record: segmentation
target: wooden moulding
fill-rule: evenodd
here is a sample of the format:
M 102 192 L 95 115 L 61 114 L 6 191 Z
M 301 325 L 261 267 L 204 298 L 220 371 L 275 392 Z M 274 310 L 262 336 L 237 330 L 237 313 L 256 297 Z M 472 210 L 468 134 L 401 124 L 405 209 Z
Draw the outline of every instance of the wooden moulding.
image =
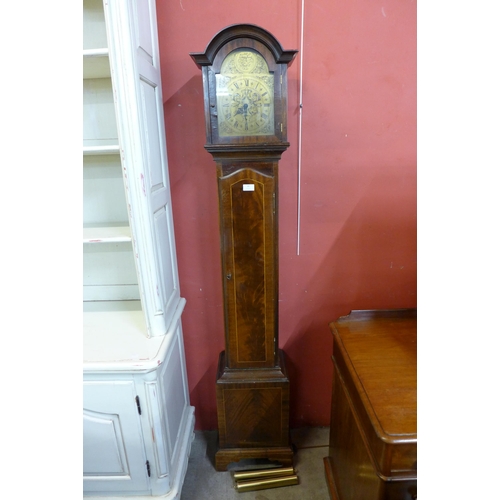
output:
M 216 55 L 223 46 L 235 39 L 242 38 L 252 39 L 261 43 L 267 47 L 272 53 L 277 62 L 283 64 L 290 64 L 297 54 L 298 50 L 284 50 L 276 38 L 270 33 L 264 29 L 258 26 L 250 24 L 241 24 L 226 27 L 214 36 L 207 46 L 204 53 L 190 53 L 191 58 L 199 67 L 206 66 L 213 64 Z

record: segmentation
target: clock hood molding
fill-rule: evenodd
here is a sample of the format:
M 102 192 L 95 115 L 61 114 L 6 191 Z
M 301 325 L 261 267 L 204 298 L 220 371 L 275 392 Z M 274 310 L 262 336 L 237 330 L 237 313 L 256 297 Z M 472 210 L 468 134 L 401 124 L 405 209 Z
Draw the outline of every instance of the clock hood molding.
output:
M 194 61 L 199 67 L 212 65 L 217 54 L 221 48 L 234 39 L 249 38 L 260 42 L 270 50 L 274 57 L 276 62 L 280 64 L 288 64 L 292 62 L 298 51 L 296 50 L 284 50 L 278 40 L 270 33 L 266 30 L 256 25 L 248 24 L 236 24 L 227 27 L 218 32 L 207 45 L 205 52 L 201 53 L 189 53 Z

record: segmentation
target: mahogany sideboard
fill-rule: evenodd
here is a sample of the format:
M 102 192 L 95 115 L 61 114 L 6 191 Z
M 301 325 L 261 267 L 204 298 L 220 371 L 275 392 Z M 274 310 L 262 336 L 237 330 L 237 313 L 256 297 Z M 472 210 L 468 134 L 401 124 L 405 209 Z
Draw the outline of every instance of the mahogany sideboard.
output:
M 413 500 L 417 497 L 417 309 L 401 309 L 396 310 L 357 310 L 331 323 L 330 327 L 333 337 L 333 358 L 334 370 L 330 430 L 329 455 L 324 460 L 325 472 L 331 500 Z

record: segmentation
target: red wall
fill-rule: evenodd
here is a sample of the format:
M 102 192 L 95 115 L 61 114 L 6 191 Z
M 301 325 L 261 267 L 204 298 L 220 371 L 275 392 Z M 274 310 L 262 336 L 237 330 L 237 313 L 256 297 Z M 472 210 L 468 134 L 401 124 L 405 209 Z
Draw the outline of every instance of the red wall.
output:
M 305 0 L 300 252 L 297 256 L 298 116 L 300 55 L 289 68 L 289 148 L 280 161 L 280 346 L 287 353 L 291 382 L 291 427 L 329 425 L 332 341 L 327 323 L 354 309 L 416 307 L 416 1 L 386 0 L 380 4 L 367 0 Z M 248 2 L 212 0 L 157 0 L 166 130 L 181 290 L 187 301 L 183 322 L 191 405 L 195 405 L 198 430 L 217 428 L 215 393 L 216 363 L 224 342 L 215 163 L 204 149 L 205 137 L 201 73 L 189 56 L 189 52 L 202 52 L 216 32 L 233 23 L 254 23 L 270 31 L 286 49 L 300 49 L 301 0 L 255 0 Z

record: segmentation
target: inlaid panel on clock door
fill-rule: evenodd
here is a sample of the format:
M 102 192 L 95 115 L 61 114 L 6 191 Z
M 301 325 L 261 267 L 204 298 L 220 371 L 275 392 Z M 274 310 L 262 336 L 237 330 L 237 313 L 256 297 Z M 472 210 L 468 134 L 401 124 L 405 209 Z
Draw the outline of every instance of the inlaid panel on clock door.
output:
M 226 277 L 225 286 L 227 295 L 228 333 L 230 348 L 228 354 L 228 366 L 233 367 L 246 367 L 251 366 L 270 367 L 274 365 L 275 299 L 276 284 L 274 266 L 275 243 L 274 238 L 274 178 L 252 170 L 246 169 L 220 179 L 220 187 L 222 195 L 223 264 Z

